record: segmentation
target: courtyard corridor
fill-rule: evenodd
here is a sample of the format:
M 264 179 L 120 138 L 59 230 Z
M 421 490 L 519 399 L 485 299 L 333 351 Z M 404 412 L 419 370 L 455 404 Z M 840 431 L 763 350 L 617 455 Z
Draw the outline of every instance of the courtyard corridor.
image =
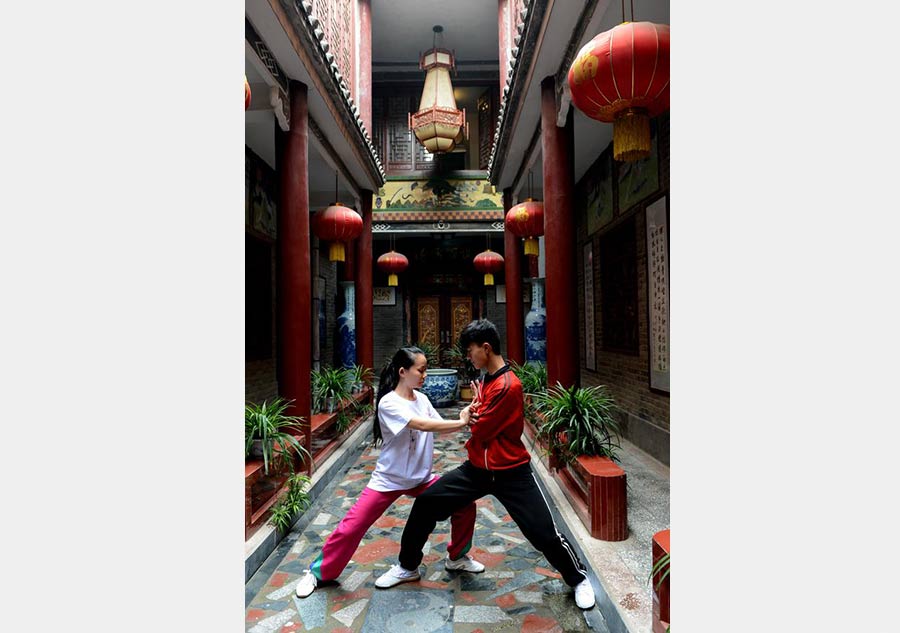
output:
M 337 583 L 323 584 L 307 599 L 295 597 L 295 585 L 326 539 L 366 485 L 380 452 L 369 445 L 351 465 L 340 471 L 246 585 L 246 630 L 251 633 L 307 631 L 380 633 L 425 632 L 467 633 L 497 631 L 533 632 L 608 631 L 597 607 L 585 613 L 575 605 L 572 591 L 541 555 L 528 543 L 500 503 L 491 496 L 478 500 L 475 538 L 470 554 L 486 566 L 485 573 L 446 572 L 443 565 L 449 533 L 449 521 L 440 522 L 427 544 L 419 582 L 406 583 L 385 591 L 374 587 L 375 579 L 397 561 L 401 534 L 414 499 L 402 497 L 371 528 Z M 465 460 L 468 430 L 436 437 L 434 473 L 447 472 Z M 457 417 L 458 408 L 438 409 L 444 418 Z

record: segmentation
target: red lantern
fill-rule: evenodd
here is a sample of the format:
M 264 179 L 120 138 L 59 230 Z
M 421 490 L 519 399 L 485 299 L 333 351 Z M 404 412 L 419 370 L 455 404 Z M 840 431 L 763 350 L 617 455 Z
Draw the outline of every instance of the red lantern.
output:
M 251 101 L 251 91 L 249 83 L 245 74 L 245 111 L 249 109 Z
M 507 213 L 505 219 L 505 226 L 514 234 L 525 239 L 525 246 L 524 251 L 525 255 L 537 256 L 539 252 L 537 237 L 543 235 L 544 231 L 543 226 L 543 203 L 529 198 L 524 202 L 514 205 Z
M 503 269 L 504 259 L 500 254 L 487 249 L 487 250 L 478 254 L 474 259 L 474 267 L 480 272 L 484 273 L 484 285 L 489 286 L 494 285 L 494 280 L 493 273 L 498 272 Z
M 407 257 L 402 254 L 392 250 L 379 256 L 376 263 L 382 272 L 389 273 L 388 280 L 388 286 L 398 286 L 398 278 L 397 274 L 406 270 L 409 264 Z
M 316 214 L 312 222 L 312 227 L 315 234 L 319 239 L 331 242 L 329 249 L 329 261 L 345 261 L 345 251 L 344 242 L 357 238 L 361 234 L 363 226 L 362 218 L 352 209 L 337 202 L 335 204 Z
M 580 50 L 567 75 L 573 104 L 588 117 L 605 122 L 613 122 L 613 156 L 620 161 L 632 161 L 648 156 L 651 148 L 649 119 L 669 109 L 669 56 L 670 26 L 647 22 L 626 22 L 596 36 Z

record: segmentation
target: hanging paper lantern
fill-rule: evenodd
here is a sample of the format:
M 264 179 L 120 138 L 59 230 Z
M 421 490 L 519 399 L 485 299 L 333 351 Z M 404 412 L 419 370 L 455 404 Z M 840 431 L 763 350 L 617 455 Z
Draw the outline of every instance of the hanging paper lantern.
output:
M 613 124 L 613 156 L 618 161 L 632 161 L 648 156 L 651 148 L 649 119 L 669 109 L 669 53 L 670 25 L 647 22 L 626 22 L 596 36 L 580 50 L 568 72 L 568 80 L 573 104 L 588 117 Z
M 507 213 L 505 219 L 505 226 L 515 235 L 524 238 L 525 242 L 524 255 L 538 256 L 539 252 L 538 237 L 544 234 L 543 220 L 544 216 L 543 203 L 529 198 L 524 202 L 514 205 Z
M 335 204 L 316 214 L 313 219 L 312 226 L 315 235 L 320 239 L 330 242 L 329 253 L 329 261 L 345 261 L 345 249 L 344 242 L 357 238 L 361 234 L 363 227 L 362 218 L 352 209 L 337 202 Z
M 249 109 L 251 101 L 251 91 L 249 83 L 245 74 L 245 111 Z
M 403 272 L 408 267 L 409 263 L 408 258 L 404 255 L 393 250 L 383 254 L 377 259 L 377 265 L 382 272 L 388 273 L 388 286 L 398 286 L 398 273 Z
M 504 265 L 504 258 L 498 253 L 488 249 L 475 256 L 474 260 L 474 267 L 480 272 L 484 273 L 484 285 L 489 286 L 494 285 L 494 280 L 493 273 L 501 271 Z

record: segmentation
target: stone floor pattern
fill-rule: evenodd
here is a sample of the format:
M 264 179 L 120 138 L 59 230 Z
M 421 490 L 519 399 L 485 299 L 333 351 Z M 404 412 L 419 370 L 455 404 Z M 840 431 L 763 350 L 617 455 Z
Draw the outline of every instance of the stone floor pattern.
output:
M 485 565 L 486 571 L 480 574 L 445 571 L 443 564 L 449 532 L 449 521 L 440 522 L 426 545 L 420 580 L 385 590 L 375 588 L 374 580 L 397 560 L 401 533 L 414 499 L 402 496 L 370 530 L 336 584 L 323 584 L 305 600 L 294 596 L 295 585 L 324 542 L 368 482 L 379 452 L 369 446 L 335 486 L 329 487 L 307 512 L 310 519 L 302 532 L 293 530 L 247 585 L 246 630 L 251 633 L 265 633 L 302 631 L 383 633 L 424 632 L 468 633 L 496 631 L 541 632 L 590 631 L 582 611 L 575 605 L 572 591 L 541 555 L 524 538 L 501 504 L 492 495 L 479 500 L 475 536 L 470 554 Z M 467 430 L 454 434 L 436 435 L 434 473 L 446 472 L 464 461 Z M 456 418 L 458 408 L 438 409 L 445 418 Z

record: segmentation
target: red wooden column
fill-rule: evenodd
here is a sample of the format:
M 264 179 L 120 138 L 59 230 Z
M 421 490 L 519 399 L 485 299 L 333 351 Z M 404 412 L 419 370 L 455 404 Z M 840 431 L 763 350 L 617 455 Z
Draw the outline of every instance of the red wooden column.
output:
M 524 334 L 524 311 L 522 299 L 522 274 L 521 260 L 523 256 L 523 246 L 521 240 L 509 230 L 505 230 L 504 268 L 506 289 L 506 316 L 507 344 L 503 354 L 507 359 L 521 364 L 525 363 Z M 504 213 L 508 212 L 512 206 L 512 188 L 505 188 L 503 192 L 503 199 Z
M 356 257 L 357 241 L 353 240 L 345 243 L 345 261 L 341 265 L 341 281 L 355 281 L 356 275 Z
M 548 385 L 555 385 L 558 380 L 566 388 L 577 384 L 579 373 L 579 359 L 576 282 L 576 240 L 573 207 L 574 174 L 573 169 L 573 117 L 570 109 L 564 128 L 556 127 L 557 112 L 555 81 L 551 75 L 541 82 L 541 133 L 543 176 L 545 239 L 546 249 L 553 248 L 553 257 L 545 256 L 545 283 L 547 326 L 547 359 Z
M 371 139 L 374 134 L 372 115 L 372 93 L 371 55 L 372 43 L 371 0 L 358 0 L 358 9 L 360 36 L 357 45 L 357 57 L 358 81 L 355 98 L 360 112 L 360 116 Z
M 500 82 L 499 88 L 501 97 L 502 97 L 507 78 L 510 44 L 509 31 L 509 11 L 513 9 L 510 6 L 510 0 L 498 0 L 498 26 Z
M 373 273 L 372 269 L 373 259 L 372 209 L 373 191 L 362 189 L 360 193 L 360 214 L 363 220 L 363 229 L 361 235 L 356 241 L 356 276 L 355 301 L 356 352 L 357 364 L 374 369 L 373 291 Z
M 305 423 L 304 446 L 311 451 L 311 438 L 309 424 L 311 413 L 311 343 L 312 321 L 310 307 L 312 302 L 310 264 L 310 218 L 308 192 L 308 124 L 307 85 L 292 80 L 290 87 L 290 129 L 285 136 L 279 165 L 280 187 L 280 203 L 278 217 L 279 272 L 280 286 L 279 296 L 281 331 L 279 339 L 281 372 L 279 390 L 283 398 L 295 400 L 288 413 L 304 417 Z M 307 467 L 311 473 L 311 460 Z

